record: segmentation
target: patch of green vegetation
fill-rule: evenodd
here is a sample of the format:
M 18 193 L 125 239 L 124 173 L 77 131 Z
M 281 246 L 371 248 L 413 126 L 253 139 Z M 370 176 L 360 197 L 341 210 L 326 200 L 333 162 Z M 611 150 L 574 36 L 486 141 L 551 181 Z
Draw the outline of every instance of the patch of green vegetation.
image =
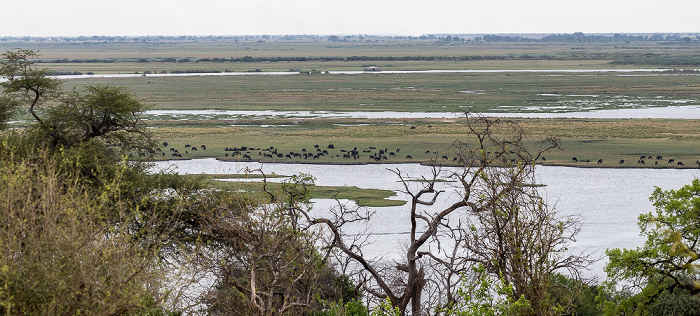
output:
M 266 175 L 257 174 L 251 173 L 247 173 L 245 174 L 208 174 L 196 175 L 204 177 L 208 179 L 218 180 L 235 179 L 252 179 L 273 178 L 286 178 L 290 176 L 272 174 Z
M 358 206 L 375 207 L 400 206 L 406 204 L 407 201 L 386 199 L 389 197 L 396 196 L 396 193 L 390 190 L 372 189 L 363 189 L 355 187 L 337 186 L 311 186 L 311 194 L 313 199 L 344 199 L 354 201 Z M 228 182 L 214 181 L 210 183 L 214 187 L 241 190 L 262 195 L 265 195 L 262 182 Z M 271 192 L 276 192 L 281 189 L 281 183 L 267 183 L 266 189 Z

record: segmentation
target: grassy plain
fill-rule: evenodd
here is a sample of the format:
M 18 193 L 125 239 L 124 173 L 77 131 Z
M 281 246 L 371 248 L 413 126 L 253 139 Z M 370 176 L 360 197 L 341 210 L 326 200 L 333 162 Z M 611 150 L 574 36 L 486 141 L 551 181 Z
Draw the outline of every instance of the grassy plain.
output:
M 265 120 L 267 128 L 252 120 L 239 122 L 252 124 L 244 127 L 231 127 L 227 121 L 209 121 L 204 125 L 195 121 L 192 126 L 169 126 L 167 122 L 153 123 L 155 135 L 169 142 L 165 158 L 170 158 L 169 147 L 177 148 L 186 158 L 213 157 L 232 160 L 242 160 L 241 156 L 227 157 L 226 147 L 233 148 L 247 147 L 251 149 L 245 151 L 252 159 L 273 162 L 284 162 L 297 161 L 313 163 L 376 163 L 368 157 L 383 148 L 395 153 L 382 163 L 426 162 L 433 158 L 442 163 L 451 163 L 455 156 L 453 141 L 469 141 L 465 119 L 429 119 L 359 120 L 341 119 L 285 120 Z M 685 162 L 685 167 L 697 168 L 696 161 L 700 159 L 700 120 L 643 119 L 639 120 L 540 119 L 516 119 L 529 133 L 532 146 L 536 146 L 536 141 L 552 135 L 561 140 L 561 150 L 553 150 L 545 155 L 547 160 L 539 163 L 550 165 L 566 165 L 584 167 L 640 167 L 677 168 L 675 164 L 667 164 L 668 159 Z M 318 159 L 270 158 L 264 156 L 272 146 L 280 153 L 316 153 L 314 145 L 330 153 Z M 342 150 L 351 150 L 356 147 L 361 152 L 360 159 L 344 159 Z M 207 150 L 190 151 L 184 155 L 186 144 L 198 146 L 206 144 Z M 654 157 L 643 166 L 637 163 L 641 155 Z M 657 155 L 665 158 L 657 164 L 653 164 Z M 571 162 L 572 157 L 577 157 L 578 162 Z M 333 144 L 334 149 L 327 149 L 329 144 Z M 598 159 L 603 159 L 603 164 L 597 164 Z M 441 156 L 448 156 L 448 161 L 443 160 Z M 619 164 L 619 160 L 625 160 L 625 164 Z M 365 124 L 361 126 L 344 125 Z
M 476 112 L 559 112 L 698 104 L 700 97 L 700 75 L 696 72 L 566 72 L 573 69 L 689 68 L 685 62 L 697 58 L 698 42 L 568 43 L 482 43 L 446 44 L 435 41 L 379 38 L 330 43 L 326 38 L 300 40 L 262 39 L 231 41 L 183 41 L 134 43 L 0 43 L 0 51 L 20 47 L 41 51 L 44 66 L 52 70 L 103 73 L 166 72 L 191 70 L 244 72 L 257 70 L 261 72 L 294 70 L 295 74 L 282 75 L 102 78 L 65 80 L 65 87 L 81 89 L 84 85 L 106 84 L 124 86 L 157 110 L 181 110 L 175 115 L 146 115 L 155 135 L 183 153 L 183 158 L 214 157 L 227 159 L 225 148 L 243 146 L 262 149 L 248 153 L 252 159 L 264 160 L 265 148 L 274 147 L 281 152 L 300 152 L 334 144 L 336 151 L 310 163 L 367 163 L 369 158 L 356 161 L 343 160 L 341 150 L 380 148 L 399 151 L 386 162 L 413 162 L 452 156 L 451 143 L 467 134 L 458 114 L 468 110 Z M 695 120 L 627 120 L 517 119 L 536 139 L 550 135 L 561 138 L 562 150 L 548 153 L 546 164 L 564 164 L 580 166 L 639 167 L 636 162 L 641 155 L 684 160 L 686 167 L 698 167 L 694 162 L 700 159 L 700 123 Z M 266 117 L 250 118 L 225 114 L 191 115 L 185 111 L 204 110 L 354 111 L 443 112 L 443 119 L 281 119 Z M 552 72 L 508 72 L 365 74 L 351 75 L 317 74 L 299 74 L 297 70 L 338 71 L 361 70 L 370 64 L 389 70 L 561 70 Z M 245 58 L 305 57 L 308 61 L 280 62 L 195 62 L 204 58 Z M 207 150 L 185 152 L 185 144 L 207 144 Z M 321 57 L 349 58 L 354 56 L 368 56 L 359 60 L 321 61 Z M 91 59 L 114 59 L 112 63 L 84 62 Z M 188 59 L 188 62 L 163 62 L 164 58 Z M 77 59 L 81 62 L 51 62 L 57 59 Z M 651 167 L 672 167 L 664 162 Z M 571 157 L 578 157 L 578 163 L 571 162 Z M 603 165 L 594 163 L 603 158 Z
M 669 106 L 671 101 L 693 99 L 700 100 L 700 74 L 647 73 L 634 75 L 611 73 L 408 73 L 399 74 L 381 73 L 349 75 L 320 74 L 226 76 L 157 77 L 75 79 L 66 81 L 67 86 L 80 88 L 85 85 L 106 84 L 125 86 L 137 96 L 154 105 L 154 109 L 195 110 L 207 109 L 232 110 L 388 111 L 458 112 L 470 109 L 481 112 L 489 111 L 518 112 L 541 111 L 532 107 L 551 107 L 566 110 L 628 108 L 636 102 L 628 97 L 647 99 L 642 104 Z

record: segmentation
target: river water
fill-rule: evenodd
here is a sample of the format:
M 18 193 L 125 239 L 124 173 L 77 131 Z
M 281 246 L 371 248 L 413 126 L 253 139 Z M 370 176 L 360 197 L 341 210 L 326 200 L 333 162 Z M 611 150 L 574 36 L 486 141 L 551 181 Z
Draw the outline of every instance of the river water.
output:
M 463 117 L 463 113 L 441 112 L 407 112 L 385 111 L 378 112 L 358 111 L 349 112 L 331 111 L 275 111 L 271 110 L 257 111 L 213 110 L 151 110 L 146 112 L 144 117 L 148 119 L 161 119 L 165 116 L 173 119 L 202 120 L 209 120 L 214 119 L 223 120 L 248 119 L 281 118 L 308 119 L 319 118 L 390 119 L 411 118 L 415 119 L 426 118 L 442 118 L 446 119 Z M 516 113 L 506 112 L 483 112 L 479 114 L 492 117 L 555 118 L 576 118 L 609 119 L 657 118 L 662 119 L 700 119 L 700 105 L 685 105 L 683 106 L 646 107 L 624 109 L 597 110 L 564 112 L 520 112 Z
M 644 73 L 651 73 L 655 75 L 661 75 L 673 69 L 621 69 L 611 68 L 609 69 L 526 69 L 498 70 L 494 69 L 478 70 L 404 70 L 375 72 L 355 71 L 328 71 L 329 74 L 345 74 L 349 75 L 366 74 L 410 74 L 433 73 L 529 73 L 552 74 L 560 73 L 571 74 L 577 74 L 606 73 L 622 75 L 625 74 L 633 74 L 638 75 Z M 151 77 L 174 77 L 197 76 L 230 76 L 253 75 L 291 75 L 300 74 L 298 72 L 283 71 L 285 72 L 229 72 L 207 73 L 170 73 L 148 74 L 144 76 Z M 134 73 L 121 73 L 118 74 L 69 75 L 56 76 L 56 78 L 63 79 L 107 78 L 118 78 L 141 77 L 145 75 Z M 669 72 L 668 75 L 674 75 Z
M 640 214 L 652 212 L 654 208 L 648 199 L 656 186 L 664 190 L 677 189 L 687 184 L 700 175 L 700 170 L 687 169 L 583 168 L 539 166 L 537 170 L 537 182 L 546 186 L 541 189 L 548 203 L 555 206 L 561 215 L 580 215 L 583 226 L 572 248 L 576 251 L 587 249 L 602 257 L 606 248 L 634 248 L 642 245 L 644 241 L 639 235 L 637 218 Z M 170 169 L 183 174 L 231 174 L 242 173 L 245 168 L 262 168 L 267 174 L 292 175 L 303 173 L 312 174 L 316 179 L 315 184 L 325 186 L 355 186 L 360 188 L 389 189 L 398 192 L 401 188 L 398 177 L 388 169 L 399 169 L 403 175 L 413 179 L 431 175 L 429 167 L 415 164 L 320 165 L 308 164 L 283 164 L 248 162 L 223 162 L 213 159 L 165 161 L 155 163 L 158 169 Z M 393 207 L 371 208 L 376 214 L 367 227 L 372 235 L 372 244 L 364 252 L 371 256 L 382 256 L 388 259 L 400 260 L 398 249 L 404 245 L 409 227 L 408 205 Z M 315 213 L 324 214 L 336 203 L 331 200 L 313 200 Z M 445 197 L 435 208 L 444 207 L 451 202 L 450 196 L 455 197 L 459 194 L 449 188 L 453 185 L 445 182 L 446 190 Z M 602 260 L 593 265 L 587 275 L 604 277 L 603 268 L 606 261 Z M 399 193 L 394 199 L 408 200 L 404 194 Z

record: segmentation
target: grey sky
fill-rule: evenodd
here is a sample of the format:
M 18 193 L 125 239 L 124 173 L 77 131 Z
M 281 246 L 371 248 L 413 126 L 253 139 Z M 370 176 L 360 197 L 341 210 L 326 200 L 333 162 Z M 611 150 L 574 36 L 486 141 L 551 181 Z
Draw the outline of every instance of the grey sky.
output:
M 5 13 L 0 21 L 0 36 L 153 35 L 251 35 L 300 34 L 337 35 L 350 34 L 410 35 L 445 33 L 570 33 L 580 31 L 586 33 L 609 33 L 700 32 L 700 0 L 483 0 L 479 1 L 467 0 L 262 0 L 206 0 L 190 1 L 168 0 L 36 0 L 32 1 L 16 1 L 2 6 Z

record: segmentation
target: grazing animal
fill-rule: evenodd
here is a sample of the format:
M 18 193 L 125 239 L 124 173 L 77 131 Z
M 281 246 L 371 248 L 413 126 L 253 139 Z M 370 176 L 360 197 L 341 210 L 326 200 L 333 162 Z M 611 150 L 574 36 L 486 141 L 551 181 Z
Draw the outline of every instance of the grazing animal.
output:
M 411 126 L 410 129 L 412 130 L 416 128 L 415 126 Z
M 683 162 L 679 161 L 677 162 L 677 166 L 684 166 Z
M 625 159 L 621 160 L 620 159 L 619 164 L 624 164 L 625 160 L 623 160 Z
M 669 159 L 667 163 L 668 164 L 674 163 L 676 161 L 673 159 Z
M 200 146 L 202 150 L 206 150 L 206 146 L 204 145 L 202 145 Z
M 598 164 L 602 164 L 603 163 L 603 159 L 599 159 L 597 162 Z
M 407 159 L 413 159 L 411 155 L 407 155 L 406 158 Z
M 546 161 L 546 158 L 544 156 L 540 159 L 542 159 L 542 161 Z
M 657 155 L 656 160 L 661 160 L 664 158 L 662 156 L 658 156 Z
M 162 143 L 163 147 L 167 147 L 168 145 L 168 143 L 166 142 L 164 142 Z
M 577 162 L 577 157 L 572 157 L 572 162 Z

